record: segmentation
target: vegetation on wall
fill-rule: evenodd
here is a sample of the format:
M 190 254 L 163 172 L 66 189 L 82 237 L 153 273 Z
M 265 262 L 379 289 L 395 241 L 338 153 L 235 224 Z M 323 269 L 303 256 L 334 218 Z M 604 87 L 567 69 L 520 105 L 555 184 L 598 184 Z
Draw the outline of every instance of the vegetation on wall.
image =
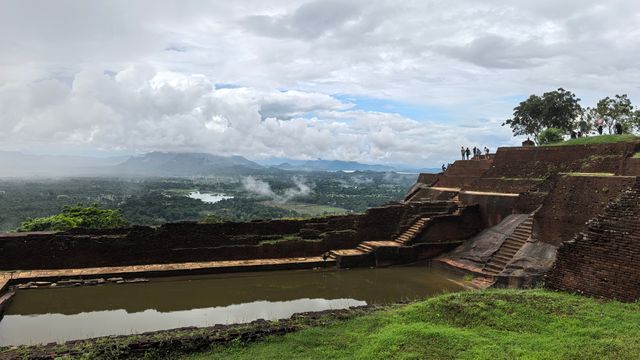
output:
M 122 217 L 122 213 L 118 210 L 108 209 L 100 209 L 96 204 L 86 207 L 81 205 L 69 206 L 65 206 L 62 213 L 53 216 L 29 219 L 22 223 L 18 229 L 19 232 L 42 231 L 65 231 L 70 229 L 79 227 L 93 229 L 104 229 L 124 227 L 129 223 Z

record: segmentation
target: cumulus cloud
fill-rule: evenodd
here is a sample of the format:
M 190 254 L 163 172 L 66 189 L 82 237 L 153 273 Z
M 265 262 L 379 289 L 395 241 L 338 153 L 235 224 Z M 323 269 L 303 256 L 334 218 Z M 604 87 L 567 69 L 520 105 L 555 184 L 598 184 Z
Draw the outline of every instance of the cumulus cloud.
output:
M 313 189 L 314 185 L 302 177 L 297 176 L 291 177 L 294 183 L 294 187 L 288 188 L 279 193 L 273 191 L 269 183 L 255 178 L 251 176 L 243 178 L 242 183 L 243 189 L 249 192 L 260 196 L 269 198 L 274 201 L 280 203 L 285 203 L 295 198 L 307 196 L 313 193 Z
M 586 105 L 602 97 L 624 92 L 639 102 L 640 58 L 640 4 L 631 0 L 616 0 L 612 2 L 531 0 L 513 2 L 500 0 L 482 1 L 322 1 L 248 0 L 243 2 L 119 0 L 96 4 L 79 1 L 0 1 L 0 148 L 10 150 L 70 151 L 76 149 L 102 149 L 106 151 L 137 152 L 157 150 L 194 151 L 243 155 L 252 158 L 279 157 L 336 159 L 435 166 L 452 160 L 461 144 L 492 147 L 517 143 L 500 123 L 511 114 L 512 107 L 530 94 L 547 91 L 561 86 L 577 93 Z M 432 110 L 421 115 L 358 105 L 357 98 L 383 99 Z

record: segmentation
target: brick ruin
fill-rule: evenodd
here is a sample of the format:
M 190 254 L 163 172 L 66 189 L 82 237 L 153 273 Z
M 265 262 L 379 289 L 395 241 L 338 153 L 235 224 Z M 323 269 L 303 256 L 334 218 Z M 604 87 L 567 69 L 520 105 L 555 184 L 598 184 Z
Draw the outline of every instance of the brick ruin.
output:
M 243 223 L 202 224 L 189 222 L 166 224 L 157 228 L 138 226 L 129 228 L 100 231 L 81 229 L 57 233 L 0 234 L 0 271 L 127 266 L 237 260 L 319 257 L 324 254 L 339 267 L 376 266 L 433 258 L 444 265 L 490 279 L 498 285 L 525 286 L 544 283 L 553 288 L 627 300 L 638 299 L 640 290 L 638 266 L 640 249 L 638 219 L 638 178 L 640 174 L 640 159 L 634 157 L 640 150 L 640 141 L 625 143 L 579 146 L 499 148 L 495 155 L 475 160 L 457 161 L 442 174 L 421 174 L 402 202 L 370 209 L 362 214 L 303 220 L 278 220 Z
M 590 295 L 619 299 L 625 301 L 634 301 L 640 298 L 640 179 L 636 179 L 633 186 L 624 191 L 619 199 L 609 204 L 602 214 L 589 221 L 586 231 L 581 232 L 573 239 L 562 244 L 558 250 L 557 259 L 554 266 L 548 275 L 546 283 L 550 287 L 554 289 L 579 292 Z
M 388 240 L 405 231 L 419 218 L 429 216 L 431 220 L 415 243 L 428 243 L 435 249 L 439 243 L 466 239 L 480 230 L 479 214 L 476 207 L 471 206 L 460 209 L 453 202 L 430 202 L 426 203 L 393 204 L 368 210 L 365 214 L 340 216 L 303 220 L 277 220 L 240 223 L 201 224 L 193 222 L 169 223 L 157 228 L 138 226 L 123 229 L 103 230 L 77 229 L 65 232 L 51 233 L 23 233 L 0 235 L 0 270 L 70 269 L 75 268 L 234 260 L 286 258 L 319 256 L 329 251 L 355 248 L 364 241 L 377 240 Z
M 638 198 L 631 195 L 640 175 L 640 160 L 635 155 L 640 153 L 640 141 L 629 142 L 597 145 L 501 148 L 490 158 L 456 162 L 437 178 L 419 177 L 430 182 L 419 183 L 407 194 L 406 201 L 423 201 L 431 199 L 453 199 L 464 205 L 478 205 L 482 220 L 484 231 L 468 240 L 459 247 L 437 259 L 446 266 L 492 279 L 497 285 L 512 286 L 528 286 L 546 284 L 553 288 L 627 300 L 640 298 L 638 279 Z M 621 213 L 612 211 L 619 208 L 619 202 L 631 204 L 635 201 L 636 209 Z

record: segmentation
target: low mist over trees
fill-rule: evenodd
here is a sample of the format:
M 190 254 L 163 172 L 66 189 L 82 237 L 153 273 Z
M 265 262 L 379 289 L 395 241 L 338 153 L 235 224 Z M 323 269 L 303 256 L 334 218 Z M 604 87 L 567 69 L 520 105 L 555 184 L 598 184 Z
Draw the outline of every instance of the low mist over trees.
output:
M 560 88 L 558 90 L 547 92 L 540 96 L 533 94 L 526 100 L 519 103 L 513 110 L 513 117 L 505 121 L 502 125 L 508 125 L 512 130 L 514 136 L 525 135 L 531 137 L 539 144 L 548 143 L 560 136 L 577 132 L 585 134 L 597 129 L 599 125 L 608 130 L 609 134 L 615 133 L 615 124 L 620 124 L 623 133 L 631 133 L 635 131 L 640 131 L 640 110 L 636 110 L 626 94 L 616 95 L 612 98 L 608 97 L 599 100 L 594 107 L 583 108 L 580 104 L 581 99 L 570 91 Z

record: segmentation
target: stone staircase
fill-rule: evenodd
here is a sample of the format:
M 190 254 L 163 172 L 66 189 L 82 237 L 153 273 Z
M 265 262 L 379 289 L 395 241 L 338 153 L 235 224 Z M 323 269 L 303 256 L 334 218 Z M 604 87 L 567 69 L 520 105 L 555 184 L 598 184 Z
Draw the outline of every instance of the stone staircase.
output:
M 419 234 L 430 219 L 430 217 L 422 217 L 416 221 L 407 229 L 394 239 L 390 241 L 365 241 L 361 243 L 354 249 L 330 250 L 328 255 L 330 259 L 335 259 L 339 256 L 350 256 L 366 254 L 374 252 L 377 247 L 395 247 L 408 245 L 413 240 L 417 234 Z
M 500 247 L 486 264 L 483 269 L 483 272 L 489 275 L 496 275 L 503 271 L 507 264 L 512 260 L 514 256 L 522 247 L 527 241 L 531 235 L 533 222 L 533 215 L 531 215 L 519 225 L 516 228 L 512 234 L 504 241 Z
M 420 234 L 431 218 L 432 216 L 454 212 L 458 211 L 456 202 L 445 202 L 443 203 L 437 203 L 433 205 L 433 209 L 416 220 L 407 228 L 391 240 L 386 240 L 364 241 L 358 244 L 357 248 L 331 250 L 327 252 L 328 259 L 337 261 L 338 263 L 356 261 L 355 259 L 365 257 L 370 254 L 372 259 L 377 249 L 386 248 L 399 248 L 405 246 L 409 246 L 416 236 Z
M 430 217 L 421 217 L 416 221 L 406 230 L 396 237 L 393 241 L 401 245 L 405 245 L 413 240 L 417 234 L 419 234 L 430 219 Z

